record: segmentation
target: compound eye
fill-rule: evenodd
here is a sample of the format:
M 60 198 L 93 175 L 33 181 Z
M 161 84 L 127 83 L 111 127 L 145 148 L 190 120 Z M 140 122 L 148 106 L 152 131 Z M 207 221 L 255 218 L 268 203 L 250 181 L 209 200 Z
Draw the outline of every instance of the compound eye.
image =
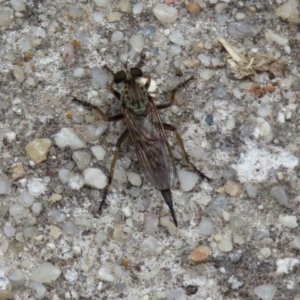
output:
M 117 72 L 114 76 L 114 83 L 117 84 L 125 80 L 127 76 L 126 77 L 126 72 L 124 71 L 121 71 Z
M 141 77 L 143 76 L 143 72 L 138 68 L 130 68 L 130 72 L 131 76 L 136 78 L 137 77 Z

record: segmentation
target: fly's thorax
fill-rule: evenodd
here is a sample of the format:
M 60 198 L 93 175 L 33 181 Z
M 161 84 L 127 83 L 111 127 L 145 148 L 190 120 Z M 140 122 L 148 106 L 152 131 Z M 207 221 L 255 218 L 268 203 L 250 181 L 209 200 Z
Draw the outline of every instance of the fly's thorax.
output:
M 125 82 L 125 85 L 123 90 L 121 94 L 121 100 L 124 106 L 132 111 L 137 115 L 142 114 L 146 112 L 149 101 L 149 96 L 148 92 L 145 87 L 133 79 L 132 81 Z

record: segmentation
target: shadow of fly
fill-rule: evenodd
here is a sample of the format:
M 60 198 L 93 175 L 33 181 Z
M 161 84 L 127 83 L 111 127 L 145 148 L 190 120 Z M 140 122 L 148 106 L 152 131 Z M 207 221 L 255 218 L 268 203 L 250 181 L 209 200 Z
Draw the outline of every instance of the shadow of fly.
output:
M 110 90 L 115 97 L 121 102 L 121 113 L 114 116 L 108 116 L 97 107 L 89 103 L 85 103 L 95 109 L 105 121 L 109 122 L 125 120 L 127 127 L 118 140 L 116 146 L 111 166 L 107 185 L 103 199 L 98 210 L 101 212 L 112 183 L 115 166 L 121 147 L 128 138 L 130 138 L 136 153 L 143 172 L 152 185 L 160 191 L 169 209 L 174 222 L 177 228 L 178 224 L 173 206 L 172 196 L 170 191 L 176 180 L 176 171 L 174 159 L 172 152 L 167 140 L 165 131 L 173 131 L 181 149 L 183 158 L 181 163 L 191 170 L 195 171 L 204 179 L 209 179 L 194 166 L 189 160 L 181 138 L 176 128 L 169 124 L 162 123 L 158 111 L 171 107 L 175 101 L 175 94 L 178 88 L 193 78 L 191 78 L 176 86 L 171 92 L 171 98 L 169 102 L 164 104 L 156 105 L 148 90 L 151 83 L 151 77 L 143 73 L 139 66 L 141 62 L 136 67 L 128 68 L 124 65 L 125 69 L 115 73 L 107 67 L 105 68 L 113 74 L 113 80 L 110 85 Z M 124 89 L 120 92 L 113 87 L 120 83 L 124 83 Z M 143 86 L 136 79 L 145 78 L 146 82 Z

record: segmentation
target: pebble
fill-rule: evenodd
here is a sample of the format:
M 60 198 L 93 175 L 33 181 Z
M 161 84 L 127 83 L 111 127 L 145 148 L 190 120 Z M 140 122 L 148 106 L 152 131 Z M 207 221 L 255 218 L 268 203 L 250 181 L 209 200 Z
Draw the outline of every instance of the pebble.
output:
M 296 248 L 299 249 L 300 249 L 300 236 L 295 236 L 297 237 L 294 237 L 293 243 Z
M 52 282 L 57 280 L 61 274 L 61 269 L 49 263 L 45 262 L 34 269 L 32 273 L 31 279 L 34 281 L 41 283 L 52 283 Z
M 9 25 L 13 22 L 14 18 L 14 12 L 11 8 L 7 7 L 0 6 L 0 27 L 5 27 Z
M 227 204 L 227 198 L 225 194 L 220 194 L 222 195 L 217 195 L 215 198 L 209 205 L 206 209 L 205 211 L 208 215 L 213 217 L 216 216 L 217 216 L 222 213 L 225 208 Z
M 85 183 L 83 177 L 81 175 L 75 174 L 77 175 L 71 175 L 68 181 L 68 186 L 73 190 L 80 190 L 81 188 L 84 184 Z
M 292 258 L 286 258 L 282 259 L 278 259 L 276 263 L 277 267 L 276 272 L 278 274 L 287 274 L 292 271 L 293 271 L 294 267 L 298 266 L 300 262 L 298 259 Z
M 172 34 L 169 35 L 169 39 L 172 43 L 182 46 L 184 46 L 186 43 L 183 37 L 183 36 L 179 30 L 175 30 Z
M 178 176 L 180 183 L 181 189 L 186 192 L 192 190 L 196 184 L 199 178 L 199 175 L 194 172 L 189 171 L 182 169 L 178 171 Z
M 54 209 L 52 210 L 47 214 L 51 217 L 49 218 L 51 218 L 56 222 L 60 223 L 66 220 L 66 215 L 64 213 L 57 209 Z
M 145 253 L 154 254 L 158 255 L 162 253 L 163 249 L 165 248 L 164 244 L 154 237 L 152 236 L 151 236 L 143 240 L 140 246 L 141 251 Z
M 11 237 L 15 236 L 16 232 L 16 229 L 12 226 L 10 224 L 6 224 L 3 229 L 3 231 L 6 237 L 10 238 Z
M 20 66 L 16 65 L 14 65 L 13 68 L 13 73 L 18 82 L 22 83 L 25 79 L 25 74 L 23 70 Z
M 106 265 L 103 265 L 100 269 L 98 273 L 100 280 L 108 282 L 114 282 L 116 280 L 114 276 L 111 272 L 112 272 L 110 266 L 108 264 L 104 264 Z
M 75 18 L 80 18 L 82 16 L 83 12 L 79 9 L 77 5 L 72 5 L 69 10 L 69 14 L 72 18 L 77 19 Z
M 85 151 L 80 150 L 78 151 L 73 152 L 72 157 L 72 158 L 76 164 L 79 170 L 82 170 L 86 168 L 90 163 L 91 159 L 91 155 L 90 153 Z
M 28 77 L 25 82 L 25 84 L 29 86 L 34 87 L 36 86 L 36 83 L 33 77 Z
M 242 193 L 242 186 L 239 184 L 230 180 L 228 181 L 227 181 L 224 187 L 224 191 L 229 195 L 233 197 L 239 197 Z
M 205 206 L 206 206 L 211 202 L 212 198 L 210 195 L 204 195 L 200 197 L 199 202 L 201 204 Z
M 182 49 L 179 45 L 173 44 L 169 46 L 168 51 L 168 55 L 171 57 L 178 55 L 181 53 Z
M 210 66 L 211 64 L 211 58 L 209 56 L 202 54 L 201 54 L 197 57 L 198 59 L 202 64 L 203 65 L 206 67 Z
M 93 0 L 97 6 L 103 7 L 107 7 L 110 6 L 112 1 L 110 0 Z
M 259 286 L 258 286 L 254 288 L 254 292 L 260 299 L 265 300 L 272 300 L 277 290 L 276 286 L 275 286 L 271 284 L 264 284 Z
M 59 227 L 55 226 L 52 225 L 50 228 L 50 235 L 55 239 L 59 238 L 62 234 L 62 230 Z
M 46 296 L 47 292 L 47 291 L 46 287 L 43 284 L 36 282 L 33 281 L 29 283 L 29 287 L 34 290 L 34 294 L 33 294 L 36 299 L 42 299 Z
M 68 64 L 73 64 L 71 63 L 75 62 L 74 46 L 70 43 L 66 43 L 61 47 L 60 52 L 63 58 Z
M 119 22 L 121 19 L 123 15 L 124 14 L 122 14 L 118 12 L 113 12 L 109 14 L 108 13 L 107 20 L 107 21 L 111 23 L 115 22 Z
M 107 240 L 107 236 L 104 232 L 100 231 L 99 232 L 98 231 L 94 237 L 94 240 L 98 247 L 101 247 L 106 240 Z
M 300 22 L 300 13 L 299 2 L 296 0 L 289 0 L 287 1 L 276 9 L 275 14 L 285 20 L 291 23 L 299 24 Z
M 134 15 L 138 15 L 142 13 L 144 7 L 144 3 L 137 3 L 133 5 L 132 11 Z
M 98 189 L 103 189 L 107 184 L 107 178 L 105 174 L 99 169 L 95 168 L 88 168 L 83 171 L 84 183 L 89 186 Z
M 62 226 L 62 230 L 64 234 L 71 235 L 75 235 L 79 233 L 79 229 L 78 226 L 71 221 L 68 221 L 68 220 L 64 222 Z
M 282 206 L 289 208 L 291 208 L 291 204 L 287 201 L 289 201 L 288 197 L 282 187 L 278 186 L 274 186 L 276 187 L 271 188 L 270 193 L 271 196 Z
M 257 35 L 258 31 L 255 27 L 248 24 L 244 22 L 237 22 L 235 23 L 230 23 L 228 26 L 228 32 L 232 37 L 241 38 L 248 38 L 253 37 Z
M 32 178 L 28 181 L 27 185 L 29 193 L 34 196 L 38 196 L 45 193 L 47 190 L 47 185 L 42 179 L 38 178 Z
M 295 216 L 286 215 L 284 216 L 285 215 L 280 215 L 278 220 L 279 224 L 280 224 L 288 228 L 294 228 L 298 227 L 297 221 L 297 217 Z
M 85 70 L 83 68 L 79 67 L 75 69 L 73 73 L 73 76 L 76 78 L 82 78 L 84 76 L 85 72 Z
M 264 247 L 260 249 L 260 254 L 265 258 L 269 258 L 271 255 L 271 249 L 267 247 Z
M 192 14 L 198 14 L 200 12 L 201 8 L 199 4 L 197 3 L 192 2 L 188 2 L 187 5 L 187 10 Z
M 48 151 L 52 144 L 52 142 L 50 139 L 46 138 L 39 138 L 33 140 L 26 145 L 25 149 L 27 153 L 30 157 L 32 159 L 36 162 L 34 163 L 39 163 L 44 161 L 47 159 L 47 155 Z
M 79 149 L 82 148 L 86 148 L 86 146 L 85 142 L 82 141 L 71 128 L 62 128 L 58 133 L 54 135 L 54 139 L 56 144 L 59 148 L 63 148 L 68 146 L 73 150 Z
M 20 204 L 26 208 L 27 208 L 31 207 L 34 202 L 35 198 L 30 194 L 26 191 L 22 191 L 20 194 L 19 201 Z
M 215 71 L 209 69 L 205 69 L 200 71 L 200 76 L 203 80 L 207 81 L 213 77 L 215 73 Z
M 140 53 L 142 50 L 144 46 L 145 40 L 144 42 L 144 37 L 140 34 L 135 34 L 137 35 L 132 35 L 129 40 L 129 43 L 135 51 Z
M 0 177 L 0 195 L 6 195 L 10 193 L 11 189 L 11 181 L 8 180 L 8 179 Z
M 211 218 L 202 216 L 199 226 L 199 233 L 200 235 L 209 236 L 213 235 L 214 232 L 213 223 L 211 219 Z
M 167 296 L 166 300 L 187 300 L 186 295 L 184 291 L 180 289 L 171 289 L 166 292 L 166 298 Z
M 183 61 L 184 66 L 186 66 L 188 68 L 196 68 L 200 66 L 200 61 L 197 59 L 187 59 Z
M 232 251 L 233 247 L 233 245 L 231 241 L 228 238 L 224 237 L 226 238 L 222 238 L 218 245 L 219 250 L 224 252 L 228 252 Z
M 103 14 L 98 12 L 96 12 L 92 14 L 93 18 L 94 19 L 96 23 L 102 24 L 104 20 Z
M 23 0 L 10 0 L 10 3 L 12 7 L 16 12 L 20 12 L 25 10 L 25 5 Z
M 209 247 L 205 246 L 200 246 L 191 252 L 188 258 L 191 261 L 195 263 L 200 263 L 206 261 L 209 256 L 211 253 L 211 249 Z
M 265 119 L 261 118 L 257 117 L 259 118 L 256 118 L 257 124 L 256 129 L 255 127 L 256 132 L 254 132 L 254 136 L 258 138 L 259 137 L 263 138 L 267 143 L 271 142 L 273 139 L 273 133 L 272 128 L 268 122 Z
M 8 278 L 9 280 L 11 285 L 16 288 L 23 286 L 25 283 L 26 279 L 24 275 L 24 274 L 19 271 L 13 271 L 9 276 L 8 274 Z
M 236 233 L 233 233 L 233 243 L 237 245 L 243 245 L 245 243 L 245 239 L 243 237 Z
M 267 40 L 269 40 L 275 42 L 280 45 L 283 46 L 287 45 L 289 44 L 289 40 L 286 38 L 275 33 L 271 30 L 267 30 L 266 34 L 265 35 Z
M 244 15 L 246 14 L 238 12 L 235 16 L 236 20 L 241 21 L 239 20 L 244 20 L 246 16 Z
M 160 22 L 164 24 L 171 23 L 175 22 L 178 17 L 178 12 L 176 8 L 169 6 L 166 4 L 156 4 L 153 8 L 153 12 L 155 16 Z
M 103 70 L 98 67 L 94 67 L 91 69 L 92 81 L 93 83 L 102 87 L 105 87 L 106 83 L 107 84 L 109 77 L 106 71 Z
M 161 226 L 167 228 L 170 234 L 174 234 L 177 230 L 177 229 L 174 223 L 170 220 L 170 216 L 169 215 L 165 215 L 167 216 L 164 216 L 160 218 L 160 222 Z
M 230 230 L 234 232 L 234 231 L 238 231 L 244 224 L 244 222 L 242 218 L 237 215 L 234 215 L 230 216 L 229 220 L 229 224 Z
M 93 154 L 96 158 L 98 160 L 103 160 L 105 156 L 106 152 L 103 147 L 102 147 L 98 145 L 91 147 L 91 150 Z
M 225 10 L 228 8 L 228 4 L 226 3 L 217 3 L 215 6 L 215 10 L 217 14 L 222 14 L 224 11 Z
M 250 182 L 246 183 L 245 182 L 244 186 L 246 190 L 247 194 L 250 198 L 255 198 L 257 196 L 258 190 L 257 186 L 252 183 L 248 183 Z
M 152 213 L 145 213 L 144 218 L 144 229 L 145 233 L 149 234 L 150 235 L 154 235 L 155 233 L 158 229 L 159 221 L 158 216 Z
M 118 4 L 116 5 L 116 9 L 122 12 L 127 13 L 132 13 L 132 10 L 130 0 L 120 0 Z
M 128 178 L 128 179 L 131 184 L 135 186 L 140 186 L 142 183 L 142 179 L 140 175 L 136 173 L 132 172 L 131 172 L 127 174 Z
M 62 197 L 60 194 L 53 193 L 53 195 L 52 193 L 48 200 L 49 202 L 54 203 L 59 201 L 63 198 Z
M 111 42 L 113 43 L 117 43 L 123 40 L 124 38 L 124 36 L 123 32 L 119 31 L 114 31 L 112 34 L 111 38 Z

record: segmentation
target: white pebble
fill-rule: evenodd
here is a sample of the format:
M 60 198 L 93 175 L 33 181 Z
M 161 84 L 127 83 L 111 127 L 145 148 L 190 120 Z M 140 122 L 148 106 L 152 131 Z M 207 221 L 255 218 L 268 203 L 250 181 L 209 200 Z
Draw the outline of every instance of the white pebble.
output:
M 228 252 L 232 251 L 233 247 L 232 243 L 229 239 L 225 237 L 226 238 L 221 238 L 223 239 L 219 242 L 218 246 L 219 250 L 224 252 Z
M 109 282 L 113 282 L 115 281 L 115 277 L 111 274 L 111 270 L 109 265 L 103 265 L 100 269 L 98 273 L 100 280 Z
M 175 22 L 178 17 L 178 12 L 176 8 L 169 6 L 166 4 L 156 4 L 153 9 L 153 12 L 155 16 L 160 22 L 164 24 L 171 23 Z
M 169 46 L 168 50 L 168 54 L 171 58 L 172 57 L 180 54 L 181 50 L 182 50 L 180 46 L 175 44 L 173 44 Z
M 46 296 L 47 292 L 47 291 L 46 287 L 42 284 L 37 282 L 32 281 L 29 283 L 29 287 L 33 289 L 36 292 L 33 294 L 36 299 L 42 299 Z
M 266 284 L 258 286 L 254 289 L 255 296 L 256 294 L 260 299 L 265 300 L 272 300 L 277 290 L 276 286 L 275 286 L 271 284 Z
M 292 258 L 283 258 L 285 259 L 281 259 L 277 260 L 276 264 L 277 266 L 276 273 L 279 274 L 287 274 L 292 271 L 293 271 L 294 267 L 296 267 L 300 263 L 298 259 Z
M 1 178 L 0 176 L 0 195 L 2 195 L 9 194 L 11 190 L 11 183 L 8 179 L 4 178 Z
M 213 77 L 215 73 L 213 70 L 207 69 L 203 69 L 205 70 L 201 70 L 200 75 L 200 76 L 202 79 L 207 81 Z
M 125 207 L 123 207 L 122 210 L 123 213 L 126 218 L 129 218 L 131 216 L 131 212 L 129 207 L 127 206 Z
M 184 191 L 189 191 L 193 189 L 197 182 L 199 178 L 198 174 L 197 174 L 193 172 L 182 169 L 178 171 L 178 176 L 180 183 L 181 189 Z
M 83 148 L 87 147 L 86 146 L 85 142 L 82 141 L 71 128 L 62 128 L 58 133 L 54 135 L 55 142 L 56 144 L 59 148 L 63 148 L 68 146 L 73 150 Z
M 79 67 L 80 68 L 77 68 L 75 69 L 73 75 L 75 76 L 73 77 L 82 78 L 84 76 L 85 72 L 85 71 L 84 69 Z
M 74 62 L 75 60 L 74 48 L 72 44 L 71 43 L 67 43 L 62 46 L 60 50 L 62 56 L 65 61 L 70 64 Z
M 24 11 L 25 9 L 25 5 L 23 0 L 10 0 L 10 3 L 13 9 L 17 12 Z
M 95 168 L 88 168 L 83 171 L 84 181 L 84 183 L 87 185 L 97 189 L 103 189 L 107 184 L 107 178 L 105 174 L 99 169 Z
M 289 40 L 285 37 L 279 35 L 275 33 L 271 30 L 267 30 L 266 35 L 265 34 L 267 40 L 273 41 L 280 45 L 284 46 L 289 44 Z
M 144 218 L 144 227 L 145 233 L 152 235 L 156 232 L 158 228 L 159 222 L 158 216 L 152 213 L 145 213 Z
M 132 172 L 131 171 L 128 175 L 128 179 L 131 184 L 135 186 L 140 186 L 142 183 L 142 179 L 140 175 L 136 173 Z
M 72 157 L 72 158 L 75 162 L 79 170 L 82 170 L 86 168 L 89 164 L 91 160 L 91 155 L 90 153 L 85 151 L 80 150 L 78 151 L 73 152 Z
M 103 15 L 102 13 L 96 12 L 97 13 L 93 13 L 92 15 L 95 21 L 95 22 L 99 23 L 103 23 L 104 20 Z
M 38 38 L 44 39 L 46 36 L 46 31 L 41 27 L 35 27 L 33 30 L 34 35 Z
M 264 247 L 260 249 L 260 254 L 265 258 L 267 258 L 271 256 L 271 249 L 267 247 Z
M 57 279 L 61 274 L 61 269 L 47 262 L 40 265 L 33 270 L 31 278 L 34 281 L 41 283 L 52 283 L 52 282 L 57 280 Z
M 152 236 L 151 236 L 147 238 L 140 244 L 140 248 L 142 252 L 153 254 L 157 254 L 157 255 L 161 254 L 163 250 L 165 247 L 163 243 L 154 237 Z
M 25 74 L 22 68 L 17 65 L 14 65 L 13 67 L 13 71 L 14 75 L 18 82 L 22 83 L 25 79 Z
M 28 77 L 25 82 L 25 84 L 32 87 L 36 86 L 36 85 L 35 81 L 33 77 Z
M 298 227 L 297 221 L 297 217 L 296 216 L 292 216 L 286 215 L 287 216 L 280 215 L 278 220 L 280 224 L 286 227 L 290 228 L 294 228 Z
M 11 8 L 7 7 L 0 6 L 0 27 L 4 27 L 9 25 L 13 20 L 14 18 L 14 12 Z
M 110 6 L 111 4 L 111 0 L 93 0 L 97 6 L 104 7 Z
M 73 18 L 78 18 L 82 16 L 83 12 L 79 9 L 77 5 L 72 5 L 69 10 L 69 15 Z
M 296 236 L 293 241 L 294 245 L 297 249 L 300 249 L 300 236 Z
M 244 13 L 240 13 L 240 12 L 236 14 L 235 17 L 237 20 L 244 20 L 245 18 L 245 14 Z
M 263 139 L 268 143 L 272 141 L 273 137 L 272 127 L 270 125 L 265 119 L 257 117 L 259 118 L 255 119 L 257 120 L 257 125 L 255 128 L 254 136 L 257 138 L 259 138 L 259 137 Z
M 105 156 L 106 152 L 103 147 L 102 147 L 98 145 L 91 147 L 91 150 L 93 154 L 96 158 L 98 160 L 103 160 Z
M 59 170 L 58 175 L 59 178 L 62 183 L 65 184 L 67 183 L 72 175 L 70 171 L 66 169 L 63 168 Z
M 185 46 L 185 41 L 180 31 L 179 30 L 175 30 L 170 36 L 169 34 L 169 39 L 172 43 L 183 46 L 184 44 Z
M 199 226 L 199 233 L 200 235 L 211 236 L 214 232 L 212 220 L 208 217 L 204 217 L 204 215 L 201 219 Z
M 206 67 L 210 66 L 211 64 L 211 58 L 209 56 L 202 54 L 201 54 L 197 57 L 198 59 L 198 61 L 199 59 L 201 63 Z
M 90 139 L 95 140 L 99 139 L 100 136 L 106 131 L 108 127 L 108 123 L 104 121 L 103 121 L 100 126 L 96 127 L 97 126 L 93 125 L 92 124 L 87 126 L 87 133 Z
M 81 175 L 76 174 L 78 175 L 70 176 L 70 177 L 68 181 L 68 185 L 71 189 L 78 190 L 84 185 L 84 180 Z
M 92 75 L 92 82 L 103 87 L 105 87 L 106 83 L 107 83 L 109 78 L 107 72 L 104 71 L 97 67 L 93 67 L 91 71 Z M 96 97 L 98 94 L 97 92 L 97 94 Z
M 35 199 L 34 196 L 33 196 L 26 191 L 22 191 L 19 198 L 19 203 L 25 207 L 27 208 L 31 207 Z
M 29 193 L 34 196 L 38 196 L 45 193 L 47 190 L 47 185 L 42 179 L 38 178 L 31 178 L 28 182 L 27 186 L 28 188 Z
M 15 236 L 16 230 L 14 227 L 9 224 L 6 224 L 3 229 L 3 231 L 6 237 L 10 238 L 11 237 Z
M 138 4 L 134 4 L 132 10 L 134 15 L 138 15 L 139 14 L 143 11 L 144 5 L 143 3 L 136 3 Z
M 135 51 L 140 52 L 141 52 L 144 46 L 144 37 L 140 34 L 135 34 L 137 35 L 132 35 L 129 41 L 130 44 Z
M 271 115 L 272 113 L 272 111 L 270 107 L 266 106 L 262 105 L 264 106 L 260 106 L 257 111 L 257 115 L 262 118 L 264 118 Z
M 277 121 L 282 124 L 285 123 L 285 118 L 284 113 L 280 112 L 279 112 L 277 117 Z
M 114 31 L 112 34 L 111 38 L 111 42 L 114 43 L 119 42 L 123 40 L 124 36 L 123 32 L 119 31 Z

